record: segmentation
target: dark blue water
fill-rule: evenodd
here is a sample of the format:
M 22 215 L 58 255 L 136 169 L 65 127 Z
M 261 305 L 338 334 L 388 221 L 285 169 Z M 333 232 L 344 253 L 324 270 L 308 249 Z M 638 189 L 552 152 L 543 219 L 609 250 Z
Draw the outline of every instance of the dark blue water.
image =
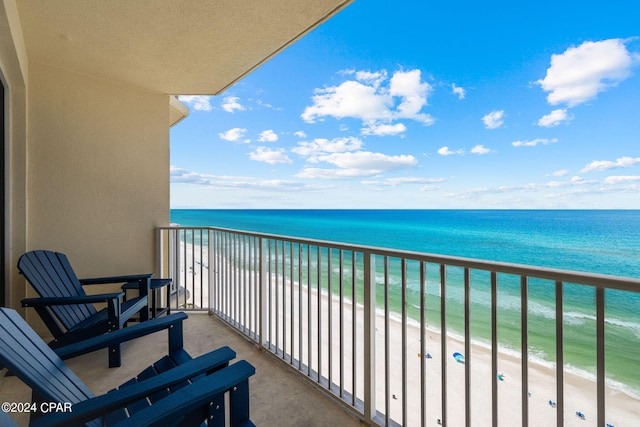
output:
M 485 210 L 171 210 L 171 221 L 186 226 L 214 226 L 244 230 L 432 253 L 566 269 L 604 274 L 640 277 L 640 211 L 615 211 L 499 210 L 495 211 Z

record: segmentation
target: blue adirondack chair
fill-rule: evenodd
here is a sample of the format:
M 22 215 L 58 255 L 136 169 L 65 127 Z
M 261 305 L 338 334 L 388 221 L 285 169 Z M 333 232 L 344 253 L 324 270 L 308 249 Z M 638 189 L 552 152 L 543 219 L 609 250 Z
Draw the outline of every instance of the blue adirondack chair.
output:
M 136 314 L 140 312 L 140 322 L 145 321 L 149 318 L 148 301 L 149 285 L 152 274 L 96 278 L 79 280 L 65 255 L 57 252 L 41 250 L 35 250 L 22 255 L 18 262 L 18 269 L 41 297 L 22 299 L 22 307 L 34 307 L 55 339 L 49 344 L 53 348 L 63 346 L 121 328 Z M 93 295 L 86 295 L 82 285 L 117 283 L 126 283 L 138 283 L 139 296 L 125 301 L 123 292 Z M 120 346 L 116 346 L 109 351 L 109 367 L 121 366 Z M 94 303 L 107 303 L 106 307 L 99 311 L 95 309 Z
M 137 426 L 225 426 L 225 393 L 229 394 L 229 418 L 231 426 L 252 426 L 249 416 L 249 391 L 248 380 L 256 371 L 248 362 L 242 360 L 229 366 L 229 361 L 235 358 L 235 352 L 226 346 L 194 359 L 182 348 L 182 322 L 187 316 L 181 313 L 154 320 L 90 339 L 59 349 L 68 356 L 108 347 L 115 342 L 122 342 L 147 333 L 149 328 L 168 329 L 170 338 L 169 354 L 117 389 L 96 397 L 14 310 L 0 307 L 0 362 L 32 389 L 35 408 L 54 403 L 71 404 L 71 410 L 45 414 L 40 410 L 31 411 L 31 426 Z

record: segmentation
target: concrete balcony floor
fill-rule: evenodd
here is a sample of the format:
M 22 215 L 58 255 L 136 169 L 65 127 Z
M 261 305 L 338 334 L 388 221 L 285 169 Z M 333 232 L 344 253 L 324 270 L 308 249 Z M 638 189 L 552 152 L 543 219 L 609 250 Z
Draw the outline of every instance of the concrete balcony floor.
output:
M 250 379 L 251 401 L 251 419 L 259 426 L 361 426 L 360 421 L 340 405 L 270 356 L 262 352 L 215 317 L 202 313 L 190 313 L 184 325 L 184 345 L 188 352 L 194 357 L 224 345 L 228 345 L 236 351 L 238 360 L 245 359 L 256 367 L 256 374 Z M 123 344 L 123 367 L 108 369 L 106 349 L 65 361 L 71 369 L 79 376 L 96 395 L 102 394 L 128 380 L 165 354 L 167 350 L 167 336 L 165 332 L 161 332 Z M 0 378 L 0 400 L 11 402 L 29 402 L 31 398 L 30 389 L 14 377 Z M 28 415 L 10 414 L 21 425 L 28 426 Z

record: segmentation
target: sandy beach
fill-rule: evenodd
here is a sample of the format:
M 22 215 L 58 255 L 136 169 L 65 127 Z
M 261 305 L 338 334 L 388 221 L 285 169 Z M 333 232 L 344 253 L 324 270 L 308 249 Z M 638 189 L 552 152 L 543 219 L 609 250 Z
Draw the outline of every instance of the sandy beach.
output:
M 326 291 L 322 291 L 319 299 L 314 283 L 309 294 L 306 286 L 291 281 L 272 275 L 270 289 L 273 310 L 265 317 L 270 328 L 266 334 L 276 352 L 289 355 L 293 353 L 294 367 L 301 358 L 304 374 L 308 365 L 317 373 L 319 364 L 324 384 L 330 377 L 334 394 L 343 389 L 348 397 L 353 393 L 352 366 L 355 359 L 355 390 L 357 399 L 362 400 L 364 393 L 364 308 L 358 304 L 354 313 L 352 302 L 345 296 L 342 301 L 334 294 L 330 299 Z M 375 368 L 376 408 L 384 416 L 387 397 L 385 391 L 386 378 L 390 378 L 388 397 L 390 418 L 401 425 L 403 399 L 407 404 L 407 426 L 421 426 L 421 404 L 423 395 L 426 408 L 426 425 L 438 425 L 438 419 L 442 419 L 441 362 L 446 359 L 447 385 L 447 421 L 450 426 L 465 425 L 465 364 L 459 363 L 451 356 L 455 352 L 464 353 L 464 342 L 452 336 L 446 338 L 446 351 L 442 351 L 440 332 L 432 329 L 427 329 L 425 346 L 432 358 L 425 358 L 425 387 L 421 394 L 420 330 L 416 322 L 408 320 L 406 327 L 406 344 L 407 394 L 403 396 L 402 377 L 402 323 L 397 314 L 385 317 L 384 311 L 378 308 L 375 321 L 376 335 Z M 470 355 L 465 355 L 471 370 L 471 416 L 474 425 L 491 426 L 491 350 L 472 341 Z M 549 403 L 556 400 L 555 368 L 529 361 L 528 377 L 529 387 L 529 424 L 535 426 L 556 426 L 556 408 Z M 564 371 L 564 426 L 596 426 L 596 382 Z M 498 425 L 511 426 L 521 424 L 521 360 L 515 356 L 500 352 L 498 360 L 498 371 L 504 379 L 498 382 Z M 252 303 L 238 305 L 232 316 L 238 321 L 254 318 L 244 311 L 258 307 L 256 287 L 251 275 L 243 275 L 239 269 L 230 269 L 221 257 L 211 261 L 218 282 L 223 276 L 222 297 L 235 285 L 235 296 L 251 296 Z M 607 386 L 606 395 L 606 423 L 616 427 L 636 427 L 640 418 L 640 401 Z M 200 299 L 200 279 L 205 293 L 208 289 L 209 261 L 205 253 L 202 268 L 188 256 L 186 267 L 194 266 L 196 286 L 186 283 L 196 301 Z M 389 363 L 385 363 L 385 340 L 388 336 Z M 311 327 L 311 344 L 306 338 Z M 583 420 L 576 415 L 578 411 L 585 415 Z M 351 334 L 355 323 L 356 335 Z M 202 295 L 205 302 L 209 295 Z

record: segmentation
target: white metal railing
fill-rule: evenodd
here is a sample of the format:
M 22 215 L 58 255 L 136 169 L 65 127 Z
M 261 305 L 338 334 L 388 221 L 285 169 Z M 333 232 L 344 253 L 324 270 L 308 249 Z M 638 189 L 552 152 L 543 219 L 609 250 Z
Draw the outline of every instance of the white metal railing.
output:
M 486 418 L 487 424 L 498 425 L 499 417 L 505 425 L 528 426 L 534 414 L 530 411 L 533 346 L 529 338 L 538 334 L 555 335 L 555 353 L 550 355 L 556 394 L 549 399 L 555 409 L 555 424 L 562 427 L 575 408 L 566 407 L 565 315 L 564 302 L 583 294 L 593 296 L 594 320 L 595 377 L 594 414 L 598 426 L 610 425 L 605 403 L 611 393 L 606 382 L 605 347 L 605 296 L 608 292 L 639 293 L 640 280 L 453 257 L 206 227 L 167 227 L 158 229 L 160 274 L 173 277 L 176 296 L 170 303 L 177 309 L 211 311 L 361 415 L 366 423 L 382 425 L 472 425 L 486 425 L 476 420 Z M 520 377 L 508 379 L 517 385 L 517 411 L 505 417 L 500 367 L 513 361 L 519 365 Z M 534 330 L 530 306 L 538 303 L 537 292 L 549 293 L 555 303 L 544 331 Z M 500 322 L 519 322 L 519 342 L 512 346 L 512 358 L 504 356 Z M 503 320 L 502 303 L 516 296 L 517 318 Z M 488 348 L 490 368 L 483 377 L 476 373 L 485 362 L 477 342 Z M 447 355 L 456 348 L 464 351 L 464 368 Z M 482 321 L 489 326 L 483 331 L 475 328 Z

